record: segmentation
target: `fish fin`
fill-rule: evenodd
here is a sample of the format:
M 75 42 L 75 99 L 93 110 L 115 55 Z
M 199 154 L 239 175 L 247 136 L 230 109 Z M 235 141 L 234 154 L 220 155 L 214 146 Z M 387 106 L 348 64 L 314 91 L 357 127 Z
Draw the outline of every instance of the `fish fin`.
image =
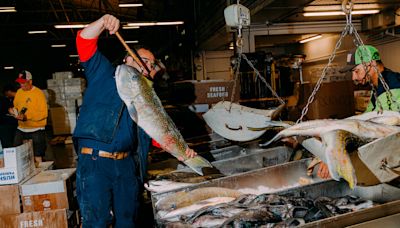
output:
M 193 170 L 200 175 L 203 175 L 203 171 L 202 169 L 206 167 L 213 167 L 209 161 L 208 161 L 204 158 L 200 156 L 195 156 L 195 157 L 185 160 L 184 163 Z
M 346 131 L 342 130 L 336 130 L 330 131 L 321 134 L 321 138 L 323 142 L 326 146 L 325 154 L 329 171 L 332 178 L 338 181 L 342 178 L 347 181 L 351 189 L 353 189 L 357 182 L 354 168 L 351 161 L 350 157 L 346 148 L 349 137 L 352 137 L 352 134 Z
M 128 112 L 130 116 L 135 122 L 136 123 L 138 123 L 138 117 L 135 107 L 134 108 L 133 104 L 126 103 Z
M 269 145 L 280 138 L 282 136 L 279 134 L 278 133 L 275 137 L 268 141 L 264 143 L 260 143 L 259 146 L 261 147 L 265 147 Z

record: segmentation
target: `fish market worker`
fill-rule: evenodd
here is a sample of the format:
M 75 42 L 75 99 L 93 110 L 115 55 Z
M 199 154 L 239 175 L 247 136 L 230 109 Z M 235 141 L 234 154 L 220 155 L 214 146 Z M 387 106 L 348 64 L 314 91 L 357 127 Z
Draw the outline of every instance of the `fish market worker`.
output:
M 139 184 L 143 181 L 146 170 L 147 155 L 151 139 L 131 118 L 125 105 L 118 94 L 114 76 L 116 68 L 110 62 L 98 49 L 97 45 L 98 37 L 104 30 L 108 30 L 109 34 L 115 34 L 120 26 L 120 21 L 112 15 L 105 15 L 96 21 L 91 23 L 84 29 L 78 32 L 76 40 L 77 49 L 81 63 L 85 70 L 87 85 L 73 137 L 75 146 L 78 150 L 77 179 L 77 196 L 83 220 L 83 227 L 108 227 L 114 219 L 114 227 L 134 227 L 137 213 Z M 150 71 L 150 74 L 139 67 L 130 56 L 125 59 L 125 64 L 134 67 L 144 75 L 154 76 L 156 72 L 154 65 L 155 57 L 149 50 L 139 48 L 138 53 Z M 187 149 L 186 155 L 193 158 L 196 154 L 192 149 Z M 139 162 L 135 162 L 134 154 L 138 157 Z
M 377 93 L 378 103 L 375 99 L 375 95 L 371 94 L 371 98 L 369 103 L 365 112 L 375 111 L 379 110 L 378 101 L 382 106 L 383 110 L 387 110 L 400 111 L 400 73 L 394 72 L 384 66 L 378 51 L 375 47 L 368 45 L 364 45 L 350 51 L 347 56 L 347 65 L 339 71 L 342 73 L 352 71 L 352 79 L 355 83 L 364 85 L 371 82 Z M 392 94 L 392 100 L 396 100 L 398 104 L 393 104 L 384 88 L 382 83 L 379 79 L 379 72 L 387 84 Z M 365 64 L 366 70 L 364 67 Z
M 400 111 L 400 73 L 394 72 L 384 66 L 379 53 L 377 49 L 370 45 L 364 45 L 350 51 L 347 56 L 347 65 L 340 70 L 341 73 L 352 72 L 352 79 L 355 84 L 360 84 L 364 85 L 368 83 L 371 83 L 377 93 L 378 100 L 382 106 L 382 110 L 387 110 Z M 371 98 L 365 112 L 378 111 L 379 107 L 378 103 L 375 99 L 374 94 L 371 94 Z M 322 162 L 318 171 L 318 175 L 323 178 L 328 178 L 330 177 L 327 165 Z M 379 72 L 387 84 L 392 94 L 392 100 L 397 101 L 397 104 L 390 100 L 386 91 L 383 86 L 382 82 L 379 79 Z M 365 64 L 366 70 L 364 67 Z
M 18 125 L 14 140 L 14 147 L 22 144 L 24 140 L 32 140 L 35 164 L 42 162 L 47 146 L 45 128 L 47 121 L 48 111 L 46 98 L 44 94 L 40 89 L 33 85 L 33 79 L 32 75 L 29 71 L 23 70 L 19 74 L 16 80 L 20 85 L 20 89 L 18 89 L 13 101 L 14 108 L 9 108 L 9 113 L 15 117 L 18 121 Z

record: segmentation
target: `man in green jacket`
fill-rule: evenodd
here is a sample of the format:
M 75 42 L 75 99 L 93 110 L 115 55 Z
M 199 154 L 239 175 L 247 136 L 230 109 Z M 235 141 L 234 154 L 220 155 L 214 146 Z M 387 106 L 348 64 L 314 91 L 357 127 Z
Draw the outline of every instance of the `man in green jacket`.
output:
M 378 103 L 376 100 L 374 94 L 371 94 L 371 99 L 365 112 L 375 111 L 379 110 L 380 104 L 383 110 L 387 110 L 400 111 L 400 73 L 394 72 L 387 68 L 385 68 L 378 51 L 375 47 L 368 45 L 363 45 L 351 51 L 347 56 L 347 65 L 339 71 L 342 73 L 352 71 L 352 80 L 357 84 L 362 84 L 371 83 L 377 93 Z M 381 74 L 391 92 L 392 99 L 390 99 L 390 95 L 385 89 L 378 75 Z

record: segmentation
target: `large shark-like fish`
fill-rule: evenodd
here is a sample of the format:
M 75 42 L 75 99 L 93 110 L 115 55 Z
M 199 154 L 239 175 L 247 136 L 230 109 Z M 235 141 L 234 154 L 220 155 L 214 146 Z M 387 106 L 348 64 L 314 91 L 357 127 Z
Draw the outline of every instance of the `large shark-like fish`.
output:
M 347 119 L 345 120 L 318 120 L 308 121 L 295 125 L 284 130 L 279 133 L 270 141 L 261 145 L 263 146 L 268 145 L 274 141 L 284 137 L 294 136 L 298 135 L 303 136 L 321 137 L 321 141 L 314 138 L 303 141 L 302 145 L 312 153 L 317 156 L 327 164 L 331 175 L 333 179 L 338 180 L 342 178 L 346 180 L 353 189 L 357 182 L 354 168 L 353 167 L 348 153 L 353 151 L 361 145 L 364 144 L 373 139 L 384 137 L 396 132 L 400 132 L 400 127 L 393 126 L 360 120 Z M 354 148 L 349 148 L 352 144 Z
M 400 132 L 400 127 L 376 123 L 368 121 L 349 119 L 340 120 L 328 119 L 324 120 L 316 120 L 306 121 L 285 129 L 280 132 L 272 139 L 264 144 L 260 144 L 260 146 L 266 146 L 277 140 L 281 139 L 281 138 L 299 135 L 302 136 L 315 136 L 320 137 L 324 133 L 335 130 L 342 130 L 347 131 L 361 138 L 366 139 L 374 139 L 384 137 L 389 135 L 393 133 Z
M 187 157 L 185 152 L 188 147 L 182 136 L 164 109 L 161 102 L 152 87 L 147 83 L 147 79 L 140 74 L 137 70 L 132 67 L 123 64 L 117 67 L 115 77 L 117 88 L 119 95 L 126 105 L 129 113 L 131 117 L 148 135 L 159 143 L 163 149 L 182 161 L 197 173 L 203 175 L 202 169 L 206 167 L 213 167 L 207 160 L 200 156 L 196 156 L 192 158 Z

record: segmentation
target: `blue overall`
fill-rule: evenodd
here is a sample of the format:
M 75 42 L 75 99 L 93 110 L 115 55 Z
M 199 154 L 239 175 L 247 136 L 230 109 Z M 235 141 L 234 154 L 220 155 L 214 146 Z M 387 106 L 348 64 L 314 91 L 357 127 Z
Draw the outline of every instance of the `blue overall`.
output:
M 134 227 L 139 202 L 138 193 L 146 172 L 147 156 L 151 139 L 130 117 L 125 105 L 118 95 L 114 75 L 115 67 L 97 50 L 89 60 L 81 63 L 85 70 L 87 85 L 73 137 L 78 153 L 77 178 L 77 195 L 83 221 L 83 227 L 107 227 L 113 220 L 112 214 L 114 215 L 115 221 L 114 227 Z M 121 161 L 97 156 L 99 150 L 110 152 L 129 152 L 129 156 Z M 92 155 L 79 153 L 83 147 L 93 148 Z

